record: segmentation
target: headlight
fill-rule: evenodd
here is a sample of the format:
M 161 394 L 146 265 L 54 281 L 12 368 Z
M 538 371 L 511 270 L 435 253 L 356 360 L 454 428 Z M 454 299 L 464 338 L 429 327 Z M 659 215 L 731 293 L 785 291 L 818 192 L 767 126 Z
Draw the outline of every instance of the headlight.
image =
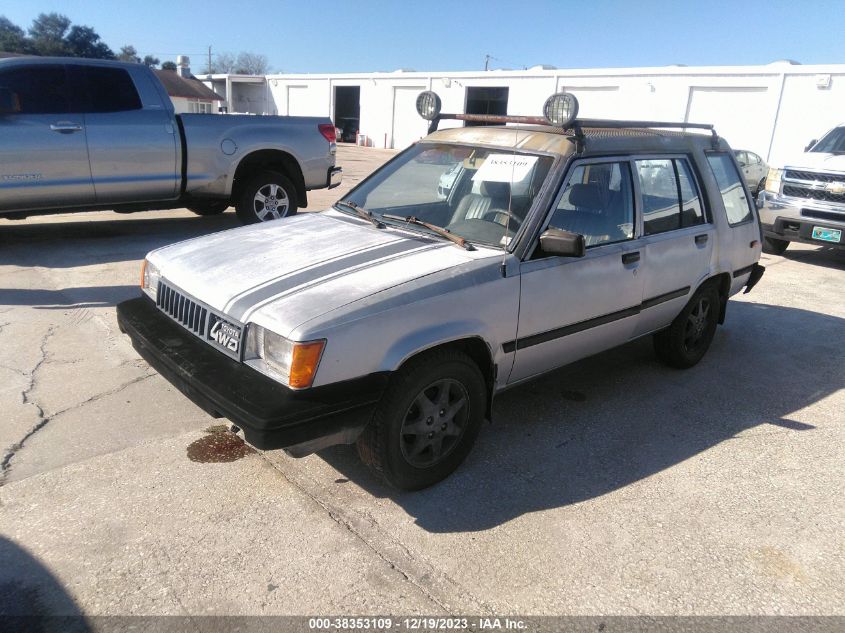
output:
M 151 263 L 145 259 L 142 265 L 141 276 L 141 289 L 145 292 L 155 301 L 157 297 L 157 290 L 161 276 L 158 267 Z
M 311 386 L 326 342 L 324 339 L 306 342 L 291 341 L 260 326 L 249 323 L 245 353 L 245 361 L 265 373 L 280 379 L 293 389 L 303 389 Z
M 765 183 L 765 190 L 776 194 L 779 193 L 783 171 L 782 169 L 770 168 Z

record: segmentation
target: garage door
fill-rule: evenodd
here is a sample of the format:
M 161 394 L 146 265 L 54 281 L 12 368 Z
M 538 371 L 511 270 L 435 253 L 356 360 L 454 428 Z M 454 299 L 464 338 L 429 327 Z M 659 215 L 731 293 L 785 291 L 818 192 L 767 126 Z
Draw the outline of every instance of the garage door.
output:
M 621 119 L 631 118 L 629 106 L 624 99 L 619 99 L 619 86 L 576 86 L 559 83 L 558 90 L 568 92 L 576 96 L 579 104 L 579 118 L 598 118 Z
M 700 123 L 711 123 L 715 125 L 717 133 L 728 141 L 733 148 L 749 149 L 765 156 L 771 125 L 769 114 L 770 106 L 766 88 L 691 87 L 688 105 L 686 121 Z
M 394 87 L 392 149 L 403 149 L 427 134 L 428 122 L 421 118 L 416 111 L 416 100 L 420 92 L 426 90 L 424 86 L 417 87 Z

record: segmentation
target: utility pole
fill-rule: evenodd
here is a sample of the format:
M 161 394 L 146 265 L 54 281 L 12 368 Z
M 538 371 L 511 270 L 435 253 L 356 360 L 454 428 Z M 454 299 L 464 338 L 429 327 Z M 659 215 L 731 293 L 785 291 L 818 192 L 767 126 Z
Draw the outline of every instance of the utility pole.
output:
M 489 62 L 491 58 L 491 55 L 487 54 L 485 56 L 485 66 L 484 70 L 487 71 L 488 71 L 489 67 Z
M 212 74 L 212 65 L 211 58 L 212 54 L 211 52 L 212 48 L 210 44 L 208 47 L 208 64 L 207 66 L 208 74 Z

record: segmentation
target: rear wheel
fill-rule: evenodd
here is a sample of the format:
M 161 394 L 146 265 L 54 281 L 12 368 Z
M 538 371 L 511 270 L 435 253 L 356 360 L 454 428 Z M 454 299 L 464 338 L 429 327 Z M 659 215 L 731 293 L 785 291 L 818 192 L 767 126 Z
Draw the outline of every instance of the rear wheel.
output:
M 780 240 L 775 238 L 763 237 L 763 242 L 762 249 L 764 253 L 775 255 L 782 255 L 789 245 L 789 241 L 785 240 Z
M 362 461 L 394 487 L 407 490 L 417 490 L 433 485 L 448 476 L 462 463 L 474 444 L 484 416 L 486 397 L 484 378 L 476 365 L 468 356 L 456 350 L 444 350 L 427 354 L 411 361 L 397 373 L 378 406 L 372 420 L 357 441 L 358 452 Z
M 294 185 L 288 178 L 279 172 L 263 171 L 249 179 L 241 191 L 236 207 L 237 214 L 242 223 L 249 224 L 283 218 L 295 214 L 298 206 L 296 192 Z
M 194 213 L 201 216 L 209 216 L 221 214 L 229 208 L 230 204 L 228 201 L 210 201 L 212 202 L 193 203 L 186 208 Z
M 700 288 L 668 328 L 654 335 L 654 348 L 659 359 L 669 366 L 677 368 L 689 368 L 698 363 L 706 353 L 714 337 L 721 307 L 719 294 L 716 286 L 711 283 Z

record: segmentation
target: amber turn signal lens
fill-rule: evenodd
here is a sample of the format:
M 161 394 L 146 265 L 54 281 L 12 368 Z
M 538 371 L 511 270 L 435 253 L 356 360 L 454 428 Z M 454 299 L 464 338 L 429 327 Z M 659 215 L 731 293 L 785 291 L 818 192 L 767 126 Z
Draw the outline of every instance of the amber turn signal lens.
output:
M 293 348 L 289 379 L 289 386 L 293 388 L 307 388 L 311 386 L 316 372 L 325 343 L 324 339 L 306 343 L 295 343 Z
M 142 263 L 141 269 L 140 272 L 140 286 L 142 289 L 145 288 L 145 276 L 147 264 L 147 262 L 146 258 L 145 258 Z

